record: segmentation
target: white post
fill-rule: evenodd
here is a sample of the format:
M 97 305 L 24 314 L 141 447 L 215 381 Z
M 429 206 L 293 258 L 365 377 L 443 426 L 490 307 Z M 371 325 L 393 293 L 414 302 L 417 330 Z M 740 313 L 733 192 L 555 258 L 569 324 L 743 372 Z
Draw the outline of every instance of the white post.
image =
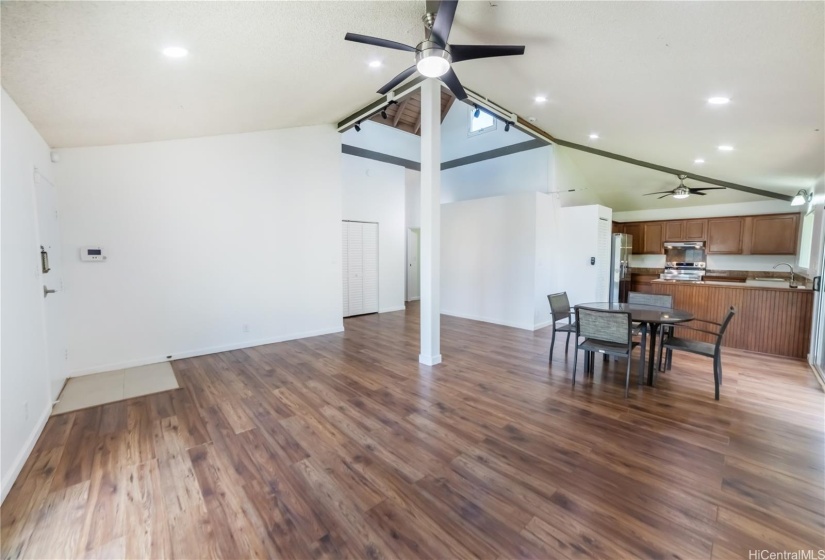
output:
M 441 82 L 430 77 L 421 84 L 421 240 L 420 270 L 421 274 L 420 297 L 420 364 L 435 365 L 442 361 L 440 350 L 440 215 L 441 115 Z

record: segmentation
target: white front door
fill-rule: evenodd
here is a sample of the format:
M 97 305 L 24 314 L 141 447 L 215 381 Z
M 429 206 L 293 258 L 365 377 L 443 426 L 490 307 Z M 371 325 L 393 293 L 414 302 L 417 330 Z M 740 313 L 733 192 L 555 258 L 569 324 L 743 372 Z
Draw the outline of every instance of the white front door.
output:
M 57 399 L 67 376 L 67 342 L 65 316 L 65 297 L 63 284 L 61 244 L 58 214 L 57 195 L 55 186 L 35 170 L 34 178 L 38 217 L 39 240 L 41 247 L 41 281 L 43 285 L 48 365 L 51 379 L 50 393 L 53 400 Z
M 420 252 L 420 229 L 412 229 L 408 229 L 407 252 L 407 301 L 420 300 L 420 268 L 419 264 Z

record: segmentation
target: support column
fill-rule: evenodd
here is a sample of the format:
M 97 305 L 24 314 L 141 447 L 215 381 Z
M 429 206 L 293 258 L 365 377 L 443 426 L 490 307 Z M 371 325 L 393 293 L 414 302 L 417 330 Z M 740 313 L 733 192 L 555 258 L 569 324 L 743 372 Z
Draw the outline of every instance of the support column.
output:
M 421 274 L 420 297 L 420 364 L 435 365 L 442 361 L 440 350 L 440 248 L 441 214 L 440 209 L 441 121 L 441 82 L 430 77 L 421 84 L 421 241 L 420 268 Z

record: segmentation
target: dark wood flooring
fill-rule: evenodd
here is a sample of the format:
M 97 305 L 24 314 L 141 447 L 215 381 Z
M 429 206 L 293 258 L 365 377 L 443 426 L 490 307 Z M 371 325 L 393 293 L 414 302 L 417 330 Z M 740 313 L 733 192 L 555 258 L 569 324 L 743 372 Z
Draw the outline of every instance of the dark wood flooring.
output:
M 52 417 L 2 508 L 2 558 L 392 558 L 748 558 L 748 550 L 825 549 L 823 394 L 805 362 L 727 350 L 721 401 L 714 401 L 710 360 L 676 354 L 673 369 L 659 377 L 656 388 L 632 386 L 629 399 L 623 397 L 623 363 L 597 361 L 595 374 L 571 387 L 572 352 L 565 356 L 562 337 L 552 367 L 548 367 L 549 328 L 535 333 L 449 317 L 443 317 L 443 364 L 433 368 L 418 365 L 418 310 L 346 319 L 346 332 L 173 362 L 182 389 Z

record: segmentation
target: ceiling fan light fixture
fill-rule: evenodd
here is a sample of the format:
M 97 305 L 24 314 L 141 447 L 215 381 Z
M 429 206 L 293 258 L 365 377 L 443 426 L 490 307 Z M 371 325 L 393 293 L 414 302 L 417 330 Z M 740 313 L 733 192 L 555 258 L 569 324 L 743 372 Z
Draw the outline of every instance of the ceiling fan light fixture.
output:
M 430 41 L 424 41 L 418 47 L 416 53 L 416 67 L 419 73 L 426 77 L 435 78 L 442 76 L 450 70 L 451 58 L 449 52 L 435 43 Z
M 674 191 L 673 198 L 678 199 L 684 199 L 689 197 L 690 193 L 689 194 L 689 189 L 685 187 L 679 187 Z

